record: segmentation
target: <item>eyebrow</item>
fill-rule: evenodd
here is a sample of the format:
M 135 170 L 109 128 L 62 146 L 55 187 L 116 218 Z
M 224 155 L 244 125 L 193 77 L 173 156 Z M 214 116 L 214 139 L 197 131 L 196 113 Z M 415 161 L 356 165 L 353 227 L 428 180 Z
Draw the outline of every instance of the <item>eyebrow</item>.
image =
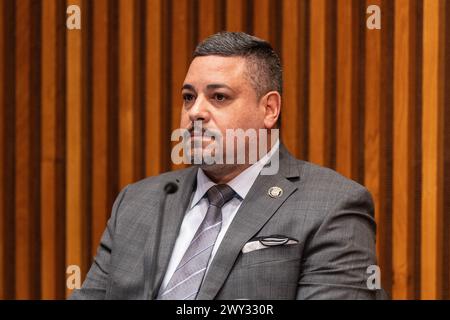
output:
M 211 84 L 207 85 L 207 89 L 215 89 L 224 88 L 228 89 L 232 91 L 235 91 L 232 88 L 225 84 L 218 83 L 216 84 Z
M 214 89 L 225 88 L 234 92 L 234 91 L 232 88 L 225 84 L 219 83 L 214 83 L 206 86 L 207 89 L 209 90 Z M 189 84 L 184 84 L 182 88 L 182 89 L 193 90 L 191 91 L 196 91 L 193 85 Z
M 193 86 L 190 84 L 185 84 L 182 86 L 182 90 L 185 89 L 191 90 L 192 91 L 196 91 L 194 87 L 195 86 Z

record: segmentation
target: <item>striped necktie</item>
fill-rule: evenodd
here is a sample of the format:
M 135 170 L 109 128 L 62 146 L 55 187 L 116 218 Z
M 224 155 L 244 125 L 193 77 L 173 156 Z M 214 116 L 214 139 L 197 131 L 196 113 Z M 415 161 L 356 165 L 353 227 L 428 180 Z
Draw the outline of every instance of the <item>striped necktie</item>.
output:
M 205 217 L 198 229 L 178 266 L 165 289 L 160 292 L 157 299 L 164 300 L 191 300 L 195 299 L 202 283 L 215 242 L 221 228 L 222 220 L 222 214 L 221 210 L 222 206 L 234 197 L 235 193 L 233 189 L 225 184 L 220 184 L 212 187 L 207 191 L 207 197 L 209 202 L 209 206 Z

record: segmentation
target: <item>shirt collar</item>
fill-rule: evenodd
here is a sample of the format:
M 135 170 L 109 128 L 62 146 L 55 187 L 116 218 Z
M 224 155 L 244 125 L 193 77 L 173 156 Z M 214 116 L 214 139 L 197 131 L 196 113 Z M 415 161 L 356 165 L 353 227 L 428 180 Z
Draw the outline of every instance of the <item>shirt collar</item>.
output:
M 260 172 L 264 166 L 270 159 L 272 155 L 276 152 L 279 147 L 279 140 L 277 140 L 275 144 L 267 154 L 254 164 L 247 168 L 237 176 L 227 183 L 238 195 L 241 199 L 245 199 L 246 196 Z M 205 194 L 212 186 L 217 184 L 209 179 L 200 167 L 197 172 L 197 185 L 195 193 L 191 203 L 190 210 L 202 199 Z

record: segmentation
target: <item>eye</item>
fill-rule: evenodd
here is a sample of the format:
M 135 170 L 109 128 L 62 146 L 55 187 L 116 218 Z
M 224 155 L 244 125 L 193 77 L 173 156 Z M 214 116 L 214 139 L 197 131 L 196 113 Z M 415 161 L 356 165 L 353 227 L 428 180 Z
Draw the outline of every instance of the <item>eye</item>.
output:
M 226 100 L 227 98 L 227 96 L 223 94 L 219 93 L 217 93 L 214 95 L 214 99 L 217 101 L 222 102 Z
M 191 102 L 195 99 L 194 95 L 186 93 L 187 94 L 183 94 L 182 96 L 185 103 L 187 103 Z

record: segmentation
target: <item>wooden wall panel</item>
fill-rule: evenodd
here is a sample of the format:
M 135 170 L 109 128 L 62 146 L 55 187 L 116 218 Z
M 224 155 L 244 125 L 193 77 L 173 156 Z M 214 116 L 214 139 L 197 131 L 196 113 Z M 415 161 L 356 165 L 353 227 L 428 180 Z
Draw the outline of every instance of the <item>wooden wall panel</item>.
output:
M 395 20 L 394 85 L 393 146 L 393 171 L 396 177 L 393 181 L 393 232 L 393 273 L 392 294 L 394 298 L 409 299 L 413 298 L 417 281 L 415 266 L 415 229 L 416 225 L 415 214 L 415 184 L 416 180 L 415 167 L 416 128 L 415 124 L 416 112 L 416 91 L 417 59 L 416 54 L 419 48 L 416 41 L 417 1 L 395 1 Z
M 92 244 L 98 243 L 103 232 L 109 213 L 108 190 L 108 186 L 110 182 L 108 166 L 109 152 L 110 145 L 108 140 L 113 138 L 109 136 L 110 118 L 111 111 L 108 106 L 109 79 L 111 75 L 109 71 L 109 39 L 108 35 L 109 29 L 109 12 L 111 4 L 107 0 L 93 1 L 93 42 L 92 57 L 93 61 L 92 66 L 92 80 L 96 85 L 96 89 L 92 93 L 92 105 L 95 106 L 92 110 L 92 200 Z M 94 255 L 96 251 L 96 245 L 91 246 L 91 255 Z
M 66 117 L 65 121 L 66 139 L 66 235 L 66 266 L 78 265 L 84 275 L 87 271 L 88 265 L 87 257 L 90 253 L 88 246 L 90 235 L 87 224 L 87 182 L 88 178 L 87 171 L 87 103 L 86 94 L 88 89 L 85 85 L 87 68 L 86 45 L 86 38 L 88 34 L 78 30 L 67 30 L 66 59 Z M 68 0 L 67 5 L 78 5 L 83 11 L 87 6 L 87 1 L 79 0 Z M 82 18 L 82 28 L 86 27 L 86 17 Z
M 29 169 L 31 157 L 30 152 L 30 94 L 30 56 L 31 52 L 30 45 L 30 30 L 29 26 L 30 22 L 31 5 L 30 1 L 21 1 L 16 3 L 16 18 L 17 24 L 16 35 L 16 60 L 17 64 L 16 71 L 16 109 L 17 113 L 15 125 L 16 127 L 16 172 L 16 189 L 15 210 L 16 228 L 15 232 L 16 238 L 16 290 L 17 298 L 22 299 L 32 298 L 31 288 L 32 282 L 30 278 L 31 272 L 31 265 L 30 260 L 32 247 L 30 230 L 32 220 L 30 206 L 31 202 L 30 195 L 30 188 L 29 177 L 32 175 Z
M 443 234 L 443 268 L 442 273 L 443 285 L 442 289 L 443 293 L 443 298 L 450 299 L 450 272 L 447 271 L 450 264 L 450 233 L 445 231 L 446 226 L 450 226 L 450 197 L 446 196 L 450 193 L 450 114 L 449 110 L 450 102 L 450 83 L 449 79 L 450 69 L 450 63 L 447 62 L 450 60 L 450 46 L 448 45 L 450 42 L 450 32 L 447 32 L 449 23 L 448 18 L 446 21 L 446 28 L 443 30 L 445 38 L 445 53 L 442 62 L 445 69 L 444 81 L 445 81 L 444 93 L 445 92 L 443 111 L 444 122 L 443 127 L 444 135 L 443 150 L 444 156 L 442 184 L 443 184 L 442 196 L 444 201 L 443 208 L 443 225 L 444 229 Z M 445 5 L 445 13 L 446 17 L 450 17 L 450 5 Z
M 36 62 L 32 60 L 33 44 L 39 39 L 33 37 L 34 18 L 32 9 L 36 9 L 34 5 L 30 0 L 16 2 L 16 71 L 16 86 L 15 90 L 16 114 L 15 125 L 16 133 L 15 156 L 15 187 L 16 191 L 15 206 L 15 213 L 16 227 L 15 231 L 16 243 L 16 294 L 19 299 L 27 299 L 34 298 L 39 288 L 36 287 L 36 274 L 35 270 L 37 253 L 35 251 L 35 236 L 39 234 L 39 230 L 36 230 L 36 218 L 39 213 L 39 207 L 37 206 L 34 187 L 39 180 L 39 174 L 33 174 L 36 163 L 33 159 L 38 155 L 37 151 L 39 147 L 36 143 L 39 139 L 39 134 L 35 125 L 39 119 L 36 110 L 36 98 L 33 83 L 36 73 Z
M 280 38 L 279 33 L 280 29 L 279 24 L 278 17 L 280 13 L 279 5 L 282 3 L 280 1 L 272 0 L 261 0 L 253 2 L 253 27 L 252 34 L 258 37 L 268 40 L 273 46 L 278 51 L 278 39 Z
M 250 10 L 249 5 L 249 1 L 245 0 L 226 0 L 226 19 L 225 17 L 226 25 L 226 30 L 236 32 L 242 31 L 246 32 L 250 32 L 249 28 L 249 24 L 248 13 Z
M 360 148 L 359 141 L 360 132 L 358 132 L 359 112 L 358 114 L 359 77 L 359 64 L 353 62 L 360 59 L 359 45 L 361 32 L 359 26 L 359 12 L 361 8 L 358 3 L 352 0 L 343 0 L 337 2 L 337 19 L 336 23 L 337 27 L 337 38 L 336 85 L 336 170 L 347 177 L 354 179 L 358 179 L 358 149 Z
M 390 196 L 390 165 L 391 157 L 388 150 L 392 148 L 389 144 L 390 119 L 387 115 L 391 104 L 389 92 L 392 85 L 392 79 L 390 73 L 392 69 L 392 50 L 391 40 L 392 28 L 389 13 L 392 13 L 392 1 L 366 1 L 367 6 L 373 4 L 378 5 L 383 13 L 381 21 L 381 30 L 365 30 L 365 82 L 364 91 L 365 95 L 364 106 L 364 185 L 371 191 L 375 206 L 375 216 L 378 224 L 377 245 L 378 262 L 382 272 L 382 282 L 385 288 L 390 292 L 392 283 L 391 278 L 392 265 L 391 246 L 392 237 L 391 232 L 391 211 L 389 207 Z
M 64 125 L 65 120 L 64 113 L 64 95 L 63 82 L 60 77 L 64 56 L 63 48 L 65 31 L 61 27 L 65 21 L 58 13 L 65 8 L 60 1 L 56 0 L 42 2 L 42 52 L 41 59 L 42 63 L 41 76 L 41 133 L 42 141 L 40 166 L 41 176 L 41 184 L 40 189 L 41 201 L 40 205 L 41 215 L 40 219 L 41 231 L 41 298 L 46 299 L 51 299 L 63 293 L 64 277 L 60 273 L 65 264 L 64 253 L 64 234 L 63 230 L 65 205 L 64 200 Z
M 308 55 L 308 43 L 307 39 L 308 17 L 308 10 L 307 1 L 287 0 L 282 2 L 282 54 L 281 58 L 283 62 L 283 101 L 281 126 L 281 136 L 284 142 L 291 152 L 298 157 L 306 158 L 308 142 L 307 125 L 307 105 L 308 89 L 307 85 L 308 69 L 307 59 Z
M 309 99 L 309 147 L 308 159 L 315 163 L 322 165 L 330 165 L 330 141 L 332 138 L 330 128 L 330 119 L 333 112 L 329 94 L 331 93 L 330 88 L 331 84 L 330 80 L 333 75 L 332 66 L 330 63 L 331 55 L 327 54 L 331 47 L 333 34 L 331 32 L 333 21 L 332 15 L 336 14 L 330 9 L 334 2 L 326 0 L 316 0 L 309 7 L 310 22 L 309 65 L 309 91 L 308 95 Z
M 444 0 L 49 0 L 2 0 L 0 4 L 0 299 L 63 298 L 71 292 L 66 287 L 66 267 L 78 264 L 84 278 L 96 251 L 114 200 L 121 188 L 144 177 L 179 168 L 170 162 L 170 133 L 180 124 L 181 88 L 195 45 L 210 34 L 223 30 L 248 32 L 269 40 L 282 58 L 284 73 L 281 139 L 297 157 L 327 166 L 365 185 L 373 195 L 378 226 L 377 251 L 383 286 L 394 299 L 431 299 L 450 298 L 450 280 L 449 193 L 450 81 L 450 25 L 447 20 L 450 5 Z M 80 5 L 82 14 L 82 30 L 66 29 L 66 7 L 71 4 Z M 370 4 L 381 7 L 381 30 L 366 29 L 367 8 Z
M 119 161 L 120 166 L 119 171 L 119 184 L 121 188 L 135 180 L 136 161 L 137 137 L 135 133 L 137 129 L 138 121 L 137 87 L 136 64 L 137 53 L 135 41 L 137 41 L 137 34 L 136 21 L 138 18 L 135 8 L 137 4 L 137 0 L 119 0 L 119 63 L 119 152 L 120 156 Z
M 437 299 L 442 297 L 443 271 L 449 272 L 449 266 L 443 266 L 443 233 L 449 231 L 448 226 L 443 226 L 443 150 L 444 106 L 444 100 L 444 63 L 445 35 L 443 27 L 445 23 L 445 6 L 449 4 L 445 0 L 433 1 L 425 0 L 423 16 L 423 78 L 427 80 L 423 82 L 423 105 L 427 107 L 422 109 L 423 120 L 422 125 L 422 221 L 421 244 L 422 253 L 421 260 L 421 299 Z
M 42 298 L 45 299 L 51 298 L 56 295 L 55 275 L 58 271 L 56 261 L 58 261 L 56 246 L 59 241 L 56 230 L 59 228 L 57 217 L 58 211 L 55 205 L 57 193 L 56 182 L 56 152 L 57 118 L 58 112 L 56 96 L 56 88 L 55 84 L 57 80 L 56 74 L 57 52 L 57 5 L 56 1 L 47 1 L 43 3 L 42 12 L 42 33 L 46 35 L 42 39 L 42 55 L 41 59 L 43 67 L 41 82 L 42 86 L 41 107 L 42 116 L 41 129 L 42 140 L 47 142 L 42 145 L 41 164 L 41 208 L 41 232 L 43 235 L 41 242 L 41 268 L 48 272 L 43 273 L 41 278 L 42 286 Z M 43 190 L 47 188 L 47 192 Z
M 172 0 L 171 5 L 171 30 L 172 34 L 171 41 L 171 81 L 170 85 L 171 93 L 171 99 L 168 105 L 170 111 L 171 126 L 171 130 L 179 129 L 182 102 L 181 95 L 181 90 L 188 67 L 191 59 L 192 51 L 194 50 L 198 31 L 198 27 L 195 21 L 195 12 L 192 0 Z M 183 168 L 185 165 L 177 165 L 173 164 L 171 168 L 176 169 Z
M 2 96 L 1 107 L 2 113 L 0 119 L 1 123 L 2 135 L 1 145 L 2 149 L 1 167 L 2 177 L 0 181 L 2 185 L 1 219 L 1 236 L 2 256 L 1 260 L 2 266 L 1 270 L 2 286 L 0 287 L 1 297 L 5 299 L 13 299 L 16 294 L 15 241 L 15 150 L 15 116 L 16 112 L 15 103 L 15 39 L 16 22 L 15 15 L 15 4 L 11 1 L 7 2 L 3 0 L 0 14 L 3 49 L 2 56 L 2 64 L 3 72 L 1 75 Z
M 198 27 L 198 41 L 201 41 L 206 38 L 210 35 L 223 30 L 225 23 L 224 19 L 225 13 L 224 6 L 225 2 L 222 0 L 199 0 Z
M 3 30 L 5 29 L 5 3 L 0 1 L 0 78 L 1 76 L 0 85 L 0 181 L 2 181 L 0 184 L 0 240 L 1 243 L 0 248 L 0 299 L 5 299 L 7 290 L 4 276 L 6 273 L 6 251 L 4 246 L 6 229 L 7 228 L 6 221 L 6 216 L 3 204 L 5 201 L 5 184 L 3 183 L 6 179 L 4 158 L 6 149 L 4 129 L 5 129 L 5 91 L 4 93 L 5 71 L 4 65 L 5 59 L 5 38 Z
M 168 54 L 168 42 L 165 35 L 168 31 L 167 25 L 168 7 L 164 0 L 155 0 L 147 3 L 146 10 L 146 55 L 146 79 L 145 102 L 146 131 L 145 134 L 146 143 L 145 147 L 146 153 L 145 159 L 146 169 L 145 176 L 155 175 L 163 171 L 167 171 L 169 167 L 169 163 L 167 143 L 169 138 L 168 117 L 165 106 L 168 89 L 168 75 L 166 67 L 169 61 Z M 156 153 L 160 157 L 155 157 Z

